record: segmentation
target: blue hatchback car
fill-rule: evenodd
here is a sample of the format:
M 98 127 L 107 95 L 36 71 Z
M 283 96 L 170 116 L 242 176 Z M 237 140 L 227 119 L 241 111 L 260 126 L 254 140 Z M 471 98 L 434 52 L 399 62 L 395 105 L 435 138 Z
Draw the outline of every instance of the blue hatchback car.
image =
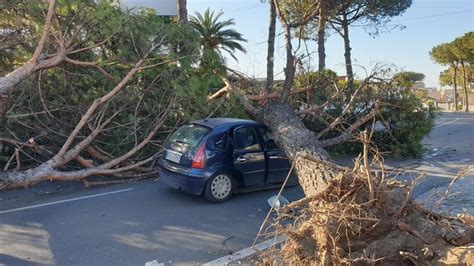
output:
M 285 154 L 276 145 L 269 130 L 262 124 L 249 120 L 226 118 L 211 118 L 192 122 L 181 127 L 171 134 L 164 144 L 164 149 L 162 155 L 158 160 L 157 166 L 161 181 L 174 188 L 190 193 L 204 196 L 208 201 L 217 202 L 228 200 L 234 192 L 254 190 L 275 187 L 284 181 L 291 166 Z M 288 183 L 293 185 L 298 182 L 293 174 Z

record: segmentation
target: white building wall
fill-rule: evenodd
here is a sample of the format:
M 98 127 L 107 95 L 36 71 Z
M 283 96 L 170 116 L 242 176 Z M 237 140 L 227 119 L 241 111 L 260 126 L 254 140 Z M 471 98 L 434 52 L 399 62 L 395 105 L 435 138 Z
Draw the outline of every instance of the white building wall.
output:
M 177 0 L 120 0 L 121 4 L 129 8 L 140 7 L 144 7 L 156 9 L 157 15 L 164 16 L 177 16 Z

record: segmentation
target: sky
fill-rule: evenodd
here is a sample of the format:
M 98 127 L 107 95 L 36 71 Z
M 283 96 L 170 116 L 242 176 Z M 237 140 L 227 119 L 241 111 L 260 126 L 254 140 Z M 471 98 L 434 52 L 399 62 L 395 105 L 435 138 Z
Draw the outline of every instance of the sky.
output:
M 350 26 L 350 39 L 352 50 L 352 59 L 356 76 L 363 79 L 365 75 L 364 68 L 370 71 L 377 65 L 383 65 L 402 71 L 413 71 L 422 73 L 426 75 L 424 82 L 427 87 L 439 87 L 438 75 L 447 67 L 433 63 L 429 55 L 429 51 L 438 44 L 451 41 L 470 31 L 474 31 L 474 0 L 413 0 L 413 5 L 400 16 L 393 18 L 389 25 L 404 25 L 404 30 L 394 29 L 374 38 L 369 35 L 363 27 Z M 238 63 L 229 56 L 227 60 L 229 67 L 239 70 L 252 77 L 262 78 L 266 76 L 266 53 L 267 45 L 269 8 L 265 0 L 187 0 L 188 14 L 193 16 L 195 12 L 204 12 L 208 7 L 212 10 L 224 12 L 223 19 L 234 19 L 235 24 L 233 28 L 240 32 L 248 42 L 243 44 L 248 53 L 237 52 Z M 326 67 L 335 71 L 341 76 L 345 75 L 343 39 L 336 33 L 331 33 L 326 42 Z M 284 39 L 283 33 L 275 40 L 275 67 L 274 72 L 278 78 L 284 78 L 282 73 L 285 62 Z M 145 5 L 175 5 L 175 0 L 124 0 L 131 2 L 141 2 Z M 317 44 L 313 41 L 307 44 L 311 54 L 310 63 L 313 69 L 317 69 Z M 282 28 L 278 25 L 277 34 L 282 32 Z
M 433 62 L 428 54 L 431 48 L 438 44 L 451 41 L 469 31 L 474 31 L 474 0 L 414 0 L 412 6 L 403 14 L 392 19 L 391 25 L 400 24 L 404 26 L 403 30 L 395 29 L 373 38 L 361 27 L 351 27 L 349 31 L 352 50 L 352 58 L 356 75 L 363 78 L 366 74 L 362 67 L 370 70 L 376 65 L 382 64 L 405 71 L 413 71 L 422 73 L 426 75 L 424 82 L 427 87 L 439 87 L 438 77 L 440 72 L 446 68 Z M 197 12 L 203 12 L 208 8 L 224 12 L 223 19 L 234 19 L 235 24 L 233 28 L 239 31 L 249 41 L 243 45 L 247 50 L 246 54 L 237 52 L 238 63 L 229 57 L 228 63 L 231 68 L 237 69 L 253 77 L 266 77 L 266 41 L 268 34 L 268 21 L 269 11 L 268 5 L 260 0 L 188 0 L 188 12 L 190 16 Z M 341 75 L 345 75 L 343 39 L 334 32 L 326 41 L 326 66 Z M 274 74 L 282 72 L 285 62 L 284 39 L 283 34 L 276 39 L 275 69 Z M 308 45 L 312 53 L 311 64 L 313 68 L 317 68 L 317 48 L 315 42 Z M 282 32 L 282 28 L 278 27 L 277 34 Z M 277 78 L 283 78 L 282 73 Z

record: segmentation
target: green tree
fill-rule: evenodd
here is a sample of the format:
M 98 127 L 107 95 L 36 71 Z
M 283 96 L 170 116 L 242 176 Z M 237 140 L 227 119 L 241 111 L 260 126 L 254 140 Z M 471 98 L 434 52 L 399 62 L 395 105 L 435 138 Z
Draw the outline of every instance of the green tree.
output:
M 444 43 L 433 47 L 430 53 L 432 59 L 436 62 L 440 64 L 449 66 L 449 68 L 440 74 L 440 81 L 442 85 L 452 85 L 454 89 L 454 94 L 455 110 L 458 111 L 458 102 L 457 98 L 458 94 L 457 89 L 459 84 L 461 85 L 464 93 L 464 100 L 463 107 L 464 111 L 469 111 L 469 104 L 468 84 L 472 81 L 471 69 L 474 62 L 474 32 L 469 32 L 449 43 Z M 451 80 L 447 77 L 450 76 Z
M 452 47 L 449 43 L 444 43 L 431 48 L 430 55 L 433 60 L 438 63 L 444 65 L 448 65 L 453 69 L 452 76 L 452 82 L 454 90 L 454 108 L 456 112 L 458 109 L 458 94 L 457 89 L 458 81 L 457 76 L 458 78 L 458 61 L 456 56 L 453 52 Z
M 450 67 L 442 71 L 439 76 L 439 81 L 441 86 L 453 86 L 453 75 L 454 71 L 453 67 L 450 66 Z M 457 76 L 456 80 L 457 82 L 457 86 L 462 86 L 462 79 L 460 71 L 457 71 Z
M 411 71 L 406 71 L 395 74 L 393 78 L 396 84 L 396 85 L 408 88 L 411 88 L 415 82 L 422 81 L 425 77 L 426 76 L 422 73 L 415 72 Z
M 423 108 L 421 93 L 412 89 L 414 83 L 424 79 L 424 74 L 411 71 L 396 73 L 392 78 L 392 81 L 387 84 L 379 83 L 367 84 L 354 100 L 353 106 L 346 114 L 348 124 L 353 123 L 365 115 L 370 103 L 377 99 L 385 104 L 374 118 L 377 125 L 374 134 L 373 143 L 382 151 L 389 153 L 395 157 L 409 156 L 418 157 L 422 154 L 423 148 L 419 141 L 430 131 L 433 123 L 433 116 L 431 110 Z M 318 106 L 330 101 L 332 106 L 326 112 L 332 117 L 340 117 L 346 103 L 344 99 L 351 98 L 351 93 L 344 95 L 348 90 L 340 90 L 339 98 L 332 98 L 338 90 L 333 86 L 337 81 L 337 74 L 327 68 L 324 71 L 311 72 L 299 75 L 295 79 L 295 85 L 300 88 L 311 85 L 312 89 L 311 102 L 306 101 L 306 105 L 313 106 Z M 344 155 L 362 152 L 363 144 L 356 142 L 349 142 L 333 146 L 329 150 L 335 155 Z M 308 128 L 318 133 L 327 128 L 327 122 L 321 120 L 320 116 L 308 116 L 303 120 Z M 297 103 L 305 102 L 303 96 L 296 96 L 292 104 L 297 108 Z M 363 124 L 360 128 L 371 130 L 374 123 L 372 120 Z M 338 135 L 338 129 L 329 131 L 326 137 L 331 138 Z M 360 86 L 368 81 L 354 80 L 354 86 Z M 341 83 L 340 88 L 346 86 Z
M 316 40 L 318 47 L 318 70 L 321 71 L 325 68 L 325 45 L 326 21 L 329 16 L 328 11 L 331 7 L 329 2 L 325 0 L 302 0 L 298 1 L 286 0 L 279 1 L 280 11 L 292 28 L 295 28 L 295 37 L 306 40 Z
M 241 33 L 228 27 L 235 24 L 233 19 L 225 20 L 220 20 L 224 12 L 215 13 L 208 8 L 203 14 L 196 12 L 195 15 L 190 18 L 190 24 L 193 30 L 199 34 L 202 51 L 201 63 L 200 65 L 202 69 L 213 69 L 218 68 L 222 69 L 222 67 L 225 63 L 224 57 L 222 51 L 227 52 L 233 59 L 238 60 L 234 54 L 237 51 L 246 52 L 245 48 L 241 45 L 241 42 L 246 42 Z
M 349 0 L 337 0 L 335 3 L 335 16 L 331 17 L 330 24 L 344 40 L 344 53 L 346 73 L 348 80 L 348 84 L 351 88 L 354 79 L 354 75 L 352 67 L 350 39 L 349 30 L 349 26 L 357 22 L 362 23 L 366 22 L 366 27 L 376 31 L 373 33 L 378 33 L 385 27 L 386 23 L 390 21 L 392 17 L 399 16 L 411 6 L 413 0 L 365 0 L 361 1 Z
M 8 1 L 0 11 L 0 18 L 11 17 L 13 23 L 5 24 L 9 32 L 26 31 L 22 20 L 40 28 L 28 34 L 24 33 L 17 35 L 18 41 L 13 54 L 0 53 L 0 61 L 10 60 L 17 64 L 12 67 L 2 65 L 2 75 L 20 68 L 29 62 L 37 66 L 56 56 L 55 52 L 62 53 L 61 61 L 46 68 L 30 68 L 29 74 L 19 78 L 15 86 L 6 87 L 8 111 L 2 124 L 7 130 L 0 131 L 0 168 L 9 170 L 0 172 L 0 189 L 22 187 L 46 180 L 62 180 L 85 179 L 92 175 L 112 175 L 130 177 L 150 173 L 147 163 L 153 160 L 152 155 L 159 151 L 158 144 L 166 137 L 167 131 L 186 116 L 180 114 L 181 100 L 186 101 L 179 92 L 187 88 L 194 75 L 191 66 L 195 65 L 199 53 L 196 35 L 189 27 L 178 25 L 167 18 L 160 17 L 151 9 L 142 9 L 131 12 L 121 9 L 107 1 L 81 0 L 64 0 L 56 2 L 50 0 L 47 7 L 43 2 L 29 6 L 29 1 L 15 1 L 17 5 Z M 49 34 L 43 34 L 44 15 L 48 6 L 48 17 L 54 19 L 49 28 Z M 39 39 L 43 39 L 45 48 L 40 51 L 38 60 L 31 61 L 32 55 L 36 53 Z M 168 49 L 179 45 L 182 49 L 178 51 Z M 170 109 L 174 113 L 168 116 Z
M 469 97 L 467 85 L 469 81 L 468 80 L 468 76 L 467 67 L 474 63 L 474 32 L 470 32 L 460 37 L 455 39 L 450 45 L 453 53 L 459 63 L 461 74 L 460 74 L 462 82 L 461 84 L 463 89 L 464 95 L 464 102 L 463 107 L 464 111 L 469 112 Z

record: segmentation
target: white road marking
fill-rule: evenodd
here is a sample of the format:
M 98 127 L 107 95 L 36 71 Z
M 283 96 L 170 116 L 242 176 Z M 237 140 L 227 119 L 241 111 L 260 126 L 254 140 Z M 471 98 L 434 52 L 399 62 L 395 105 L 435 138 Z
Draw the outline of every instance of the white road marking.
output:
M 60 204 L 63 203 L 77 201 L 85 199 L 93 198 L 98 197 L 105 196 L 113 194 L 121 193 L 129 191 L 134 190 L 134 188 L 127 188 L 129 189 L 125 189 L 114 191 L 97 194 L 86 196 L 68 199 L 52 202 L 40 204 L 29 206 L 17 208 L 6 210 L 0 211 L 0 214 L 10 213 L 13 212 L 31 209 L 43 207 L 47 206 Z
M 433 126 L 433 128 L 434 128 L 450 124 L 456 122 L 460 120 L 460 118 L 455 118 L 457 119 L 448 122 Z
M 426 156 L 422 158 L 424 159 L 428 159 L 438 155 L 438 153 L 434 153 L 432 154 L 426 155 Z

